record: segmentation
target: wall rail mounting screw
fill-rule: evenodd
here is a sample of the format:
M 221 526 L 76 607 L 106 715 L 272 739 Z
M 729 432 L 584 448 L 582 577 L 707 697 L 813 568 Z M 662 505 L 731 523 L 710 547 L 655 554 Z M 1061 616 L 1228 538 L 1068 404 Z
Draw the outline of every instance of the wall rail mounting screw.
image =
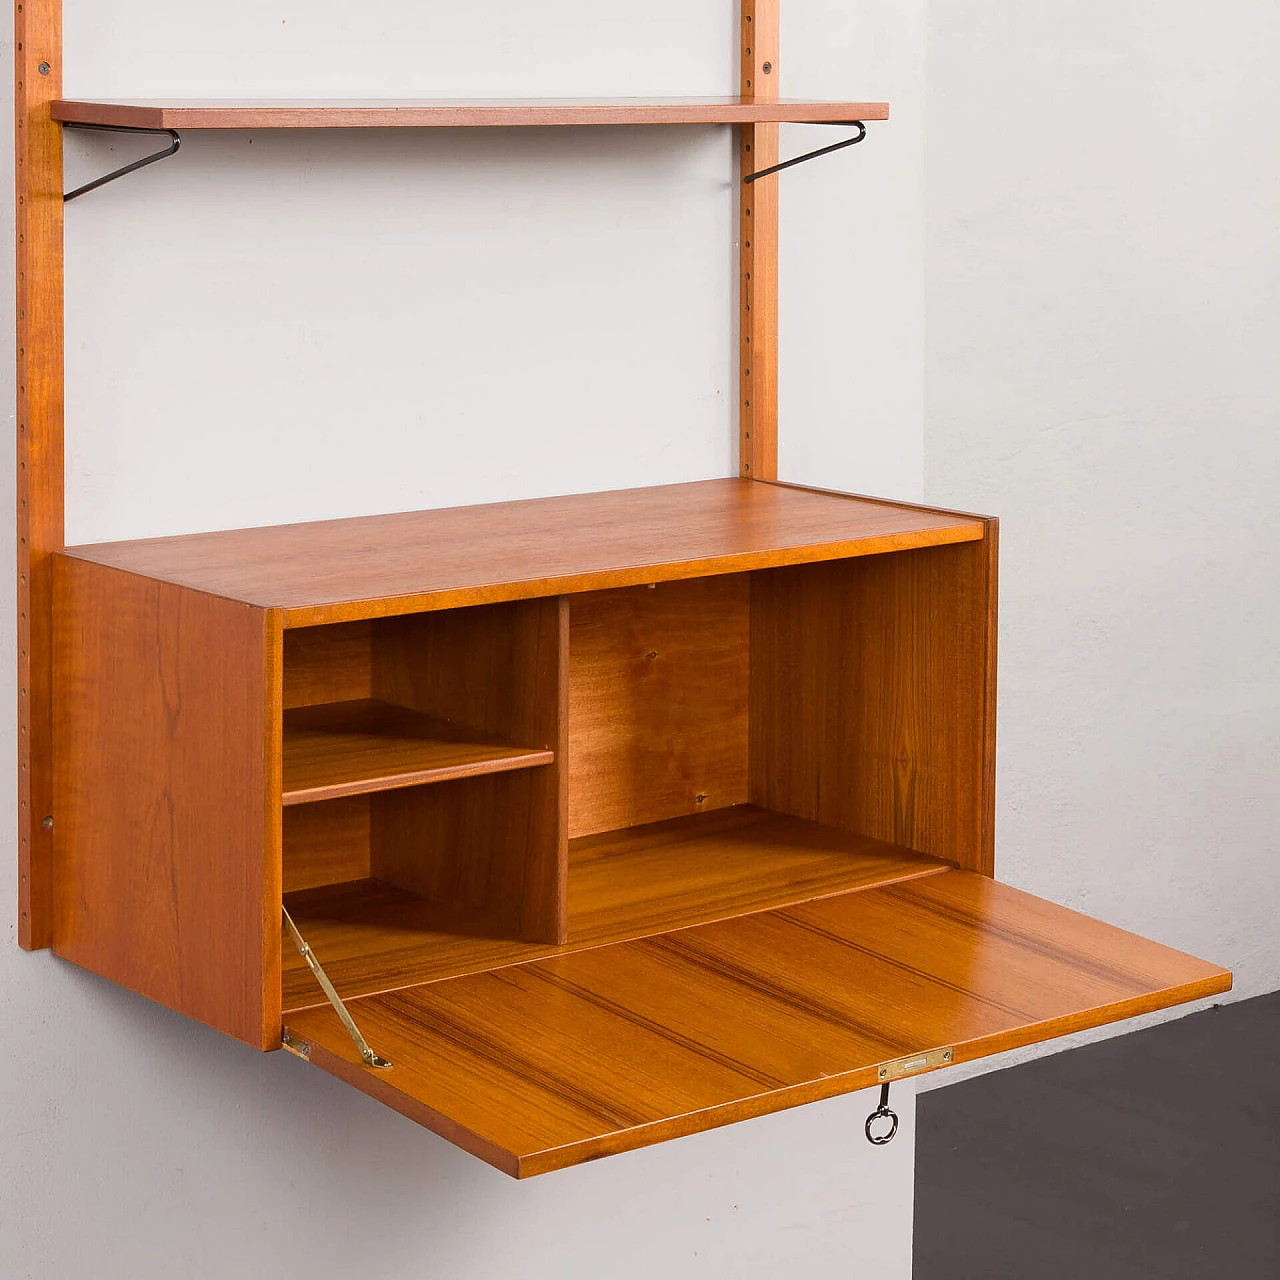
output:
M 51 65 L 47 62 L 41 62 L 38 67 L 38 70 L 41 75 L 45 76 L 49 75 L 51 71 Z

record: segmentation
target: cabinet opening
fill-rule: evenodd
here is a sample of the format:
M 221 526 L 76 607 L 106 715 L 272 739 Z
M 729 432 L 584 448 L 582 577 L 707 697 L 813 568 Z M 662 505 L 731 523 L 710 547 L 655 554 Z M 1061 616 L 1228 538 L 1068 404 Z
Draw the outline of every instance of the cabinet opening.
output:
M 301 632 L 299 673 L 287 698 L 355 698 L 376 692 L 380 634 L 395 635 L 393 688 L 403 705 L 440 707 L 404 688 L 470 688 L 469 725 L 511 727 L 470 710 L 483 703 L 466 638 L 495 631 L 467 620 L 558 609 L 558 694 L 541 738 L 522 725 L 517 740 L 554 749 L 554 764 L 285 807 L 285 882 L 290 908 L 344 998 L 404 987 L 916 878 L 957 866 L 980 869 L 985 850 L 982 799 L 987 670 L 981 543 L 958 545 L 584 593 L 560 599 L 335 627 L 321 640 Z M 285 1010 L 318 1002 L 313 982 L 286 958 Z M 309 673 L 306 663 L 326 645 L 328 673 Z M 441 674 L 416 685 L 403 673 L 434 665 Z
M 384 931 L 401 936 L 556 943 L 564 937 L 562 771 L 559 765 L 563 688 L 561 605 L 553 598 L 285 631 L 283 671 L 282 884 L 286 906 L 313 932 L 323 919 L 322 939 L 311 939 L 324 962 L 344 959 L 379 970 L 372 982 L 395 981 L 376 957 Z M 293 983 L 307 1000 L 316 994 L 285 949 L 286 1006 Z
M 289 630 L 285 633 L 283 673 L 283 802 L 286 807 L 340 797 L 552 764 L 557 716 L 546 704 L 556 698 L 555 636 L 541 634 L 537 602 L 493 606 Z

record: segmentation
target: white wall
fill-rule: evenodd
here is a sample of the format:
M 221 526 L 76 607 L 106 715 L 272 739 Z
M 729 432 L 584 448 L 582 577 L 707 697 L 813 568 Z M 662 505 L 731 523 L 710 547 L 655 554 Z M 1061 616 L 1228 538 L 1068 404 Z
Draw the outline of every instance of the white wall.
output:
M 736 197 L 730 129 L 186 134 L 181 155 L 67 209 L 68 539 L 71 543 L 647 484 L 736 473 Z M 896 117 L 854 152 L 792 172 L 783 185 L 782 445 L 787 476 L 912 497 L 922 488 L 923 1 L 866 0 L 853 11 L 831 0 L 801 0 L 789 6 L 780 71 L 785 92 L 893 98 Z M 433 3 L 313 4 L 286 20 L 253 0 L 181 9 L 160 0 L 65 1 L 66 92 L 69 96 L 622 94 L 724 92 L 737 87 L 737 5 L 552 0 L 536 10 L 504 0 L 466 6 Z M 76 181 L 150 145 L 72 133 L 68 170 Z M 832 140 L 831 130 L 785 129 L 787 153 Z
M 736 201 L 728 130 L 186 137 L 180 156 L 71 205 L 67 216 L 68 538 L 75 542 L 639 484 L 734 473 Z M 291 1056 L 257 1054 L 65 964 L 6 946 L 0 960 L 0 1275 L 229 1278 L 299 1270 L 312 1277 L 654 1276 L 909 1276 L 914 1090 L 895 1087 L 904 1132 L 889 1149 L 868 1148 L 860 1125 L 875 1099 L 864 1093 L 517 1184 Z M 68 96 L 717 93 L 736 87 L 736 5 L 657 0 L 642 9 L 594 0 L 458 4 L 401 0 L 269 8 L 254 0 L 187 6 L 150 0 L 64 0 Z M 922 485 L 924 0 L 789 0 L 781 68 L 787 93 L 891 98 L 896 116 L 857 150 L 791 173 L 783 187 L 784 469 L 790 477 L 911 498 Z M 96 138 L 69 146 L 69 183 L 110 168 L 131 144 Z M 0 665 L 14 670 L 12 597 L 4 597 Z M 14 876 L 0 877 L 0 918 L 13 936 Z M 788 129 L 784 148 L 812 146 L 816 131 Z M 14 777 L 12 738 L 4 736 L 0 775 Z M 13 403 L 10 369 L 0 362 L 4 403 Z M 14 723 L 10 680 L 0 722 Z M 14 830 L 10 798 L 0 831 Z
M 1001 879 L 1235 969 L 1235 999 L 1280 987 L 1280 342 L 1280 76 L 1280 7 L 1253 1 L 1127 3 L 1075 0 L 1053 6 L 937 0 L 930 6 L 926 488 L 928 499 L 1002 515 L 997 874 Z

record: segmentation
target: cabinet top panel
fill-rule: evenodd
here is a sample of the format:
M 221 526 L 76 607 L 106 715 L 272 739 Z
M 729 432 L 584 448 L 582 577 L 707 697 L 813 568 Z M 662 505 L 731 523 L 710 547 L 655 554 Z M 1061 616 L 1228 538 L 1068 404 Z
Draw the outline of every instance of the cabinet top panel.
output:
M 283 609 L 287 626 L 302 626 L 743 571 L 983 539 L 986 523 L 978 517 L 753 480 L 721 479 L 666 486 L 74 547 L 68 555 L 263 607 Z
M 53 117 L 60 122 L 136 128 L 219 129 L 395 127 L 511 127 L 530 126 L 732 124 L 767 122 L 826 123 L 886 120 L 890 111 L 887 103 L 814 101 L 793 99 L 766 101 L 749 96 L 707 97 L 565 99 L 295 99 L 145 99 L 54 102 Z

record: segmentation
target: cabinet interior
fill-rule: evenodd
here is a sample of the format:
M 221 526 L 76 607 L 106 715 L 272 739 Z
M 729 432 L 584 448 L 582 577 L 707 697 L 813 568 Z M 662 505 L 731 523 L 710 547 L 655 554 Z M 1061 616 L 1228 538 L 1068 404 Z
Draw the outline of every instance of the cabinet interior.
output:
M 943 723 L 957 713 L 976 730 L 969 750 L 980 752 L 976 680 L 951 684 L 922 678 L 930 665 L 900 667 L 896 633 L 954 613 L 975 543 L 586 592 L 580 594 L 286 630 L 283 643 L 283 776 L 282 881 L 284 902 L 345 999 L 923 875 L 976 859 L 976 848 L 921 848 L 943 823 L 930 810 L 979 798 L 941 771 L 948 743 L 920 740 L 907 763 L 886 750 L 911 721 Z M 284 1012 L 325 1000 L 300 959 L 285 947 Z M 345 753 L 319 786 L 324 763 Z M 422 767 L 438 751 L 448 763 Z

